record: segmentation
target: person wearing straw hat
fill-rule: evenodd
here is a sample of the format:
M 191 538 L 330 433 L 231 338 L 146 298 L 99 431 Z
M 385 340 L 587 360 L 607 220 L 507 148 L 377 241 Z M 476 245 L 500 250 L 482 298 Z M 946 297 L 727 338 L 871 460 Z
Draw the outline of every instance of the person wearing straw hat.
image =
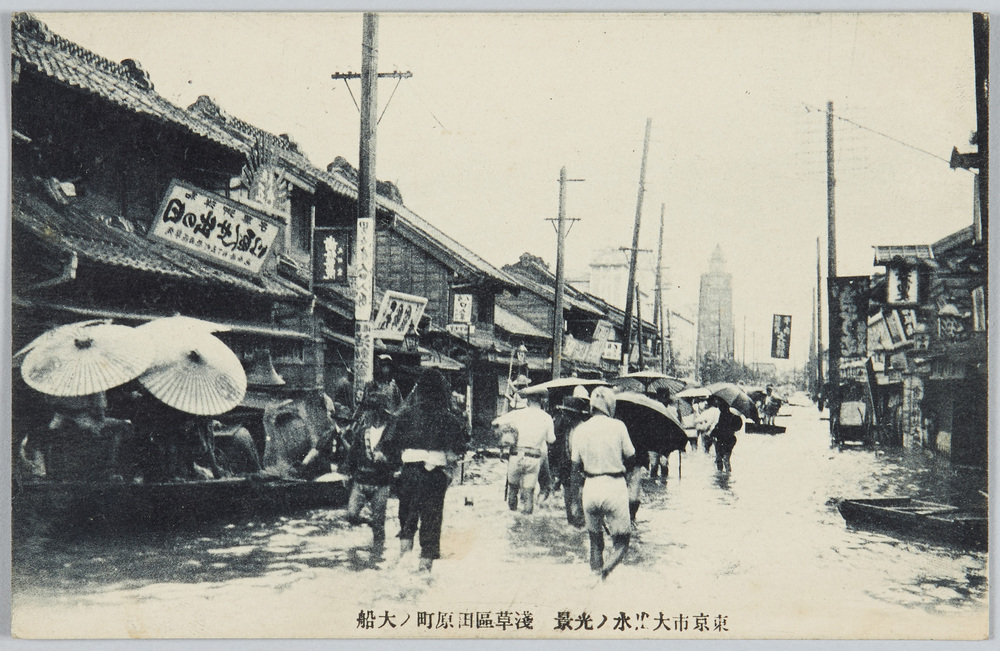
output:
M 628 548 L 631 534 L 631 520 L 629 512 L 629 494 L 625 479 L 625 469 L 634 462 L 635 450 L 624 422 L 614 419 L 616 397 L 609 387 L 596 387 L 591 394 L 591 418 L 577 427 L 573 434 L 572 461 L 574 469 L 584 474 L 583 503 L 585 520 L 590 539 L 590 569 L 604 578 L 620 563 Z M 604 529 L 611 535 L 613 550 L 606 563 L 604 559 Z

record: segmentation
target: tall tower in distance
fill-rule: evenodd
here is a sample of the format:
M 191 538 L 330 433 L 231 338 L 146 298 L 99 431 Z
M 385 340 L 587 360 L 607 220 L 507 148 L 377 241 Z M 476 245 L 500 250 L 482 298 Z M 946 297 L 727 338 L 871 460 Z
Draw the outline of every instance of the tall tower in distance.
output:
M 721 246 L 717 244 L 709 262 L 709 272 L 701 275 L 696 353 L 697 355 L 696 365 L 700 365 L 706 354 L 710 354 L 717 360 L 725 359 L 734 360 L 734 326 L 732 304 L 732 276 L 724 270 L 725 260 L 722 254 Z

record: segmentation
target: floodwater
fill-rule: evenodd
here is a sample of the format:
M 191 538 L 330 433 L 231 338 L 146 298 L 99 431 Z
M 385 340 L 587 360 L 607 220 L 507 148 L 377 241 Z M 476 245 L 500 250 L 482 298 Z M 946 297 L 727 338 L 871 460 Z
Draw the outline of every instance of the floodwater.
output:
M 15 534 L 13 553 L 13 622 L 15 635 L 34 637 L 439 637 L 443 636 L 621 638 L 983 638 L 988 632 L 988 553 L 847 528 L 834 500 L 852 497 L 904 495 L 964 505 L 984 504 L 985 472 L 955 467 L 920 452 L 830 448 L 827 424 L 813 406 L 786 406 L 778 421 L 788 432 L 775 436 L 740 433 L 729 474 L 716 471 L 713 458 L 698 449 L 671 458 L 667 483 L 646 482 L 635 535 L 624 563 L 603 582 L 589 573 L 587 535 L 566 524 L 559 494 L 528 515 L 509 513 L 504 500 L 504 467 L 498 459 L 486 459 L 468 469 L 463 483 L 454 482 L 447 495 L 441 556 L 430 575 L 416 573 L 416 556 L 398 558 L 396 500 L 390 500 L 387 561 L 370 558 L 370 530 L 347 525 L 340 510 L 320 510 L 263 520 L 224 522 L 198 529 L 68 541 Z

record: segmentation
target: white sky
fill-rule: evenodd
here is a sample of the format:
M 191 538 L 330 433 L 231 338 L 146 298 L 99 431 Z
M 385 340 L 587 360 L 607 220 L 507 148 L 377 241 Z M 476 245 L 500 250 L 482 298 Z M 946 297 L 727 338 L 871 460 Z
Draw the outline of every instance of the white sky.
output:
M 631 244 L 645 119 L 653 119 L 640 246 L 655 250 L 661 202 L 665 204 L 671 306 L 694 317 L 699 278 L 716 243 L 721 243 L 734 281 L 737 357 L 741 357 L 743 316 L 747 316 L 747 344 L 755 331 L 759 361 L 768 361 L 771 314 L 793 314 L 793 355 L 800 366 L 807 356 L 818 235 L 826 260 L 825 116 L 816 110 L 832 100 L 837 114 L 929 153 L 923 153 L 843 121 L 836 121 L 838 265 L 840 275 L 871 274 L 872 244 L 929 243 L 972 223 L 972 174 L 947 166 L 953 145 L 966 152 L 976 118 L 970 14 L 623 15 L 575 14 L 383 14 L 380 19 L 379 69 L 413 71 L 414 77 L 401 83 L 379 126 L 377 176 L 398 184 L 407 206 L 497 266 L 513 262 L 526 250 L 555 265 L 555 237 L 548 219 L 557 216 L 559 168 L 587 181 L 568 186 L 567 215 L 578 219 L 568 240 L 568 272 L 579 276 L 597 248 Z M 357 165 L 359 115 L 343 82 L 329 79 L 332 71 L 361 71 L 361 14 L 42 14 L 37 15 L 58 33 L 113 60 L 137 58 L 149 72 L 158 92 L 183 107 L 207 93 L 230 113 L 274 133 L 289 133 L 321 168 L 340 154 Z M 378 103 L 384 106 L 396 82 L 383 80 Z

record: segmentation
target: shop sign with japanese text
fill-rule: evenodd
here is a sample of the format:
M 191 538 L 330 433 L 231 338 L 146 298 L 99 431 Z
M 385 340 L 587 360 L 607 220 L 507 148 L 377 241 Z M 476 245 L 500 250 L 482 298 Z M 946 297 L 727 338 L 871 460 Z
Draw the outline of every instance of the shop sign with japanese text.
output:
M 421 319 L 428 300 L 424 297 L 393 291 L 386 291 L 384 295 L 376 318 L 373 336 L 380 339 L 401 341 L 412 326 L 415 330 Z
M 375 237 L 375 220 L 371 218 L 361 218 L 357 220 L 356 241 L 356 256 L 354 274 L 355 304 L 355 320 L 360 321 L 366 321 L 371 318 L 373 303 L 374 280 L 373 273 Z
M 773 315 L 771 353 L 771 358 L 789 359 L 789 352 L 791 320 L 791 315 L 778 315 Z
M 259 273 L 273 250 L 273 243 L 283 226 L 264 218 L 259 212 L 231 200 L 178 180 L 173 180 L 161 204 L 160 209 L 149 232 L 149 236 L 166 242 L 206 260 L 253 273 Z
M 454 294 L 453 316 L 452 323 L 471 323 L 472 317 L 473 298 L 471 294 Z

